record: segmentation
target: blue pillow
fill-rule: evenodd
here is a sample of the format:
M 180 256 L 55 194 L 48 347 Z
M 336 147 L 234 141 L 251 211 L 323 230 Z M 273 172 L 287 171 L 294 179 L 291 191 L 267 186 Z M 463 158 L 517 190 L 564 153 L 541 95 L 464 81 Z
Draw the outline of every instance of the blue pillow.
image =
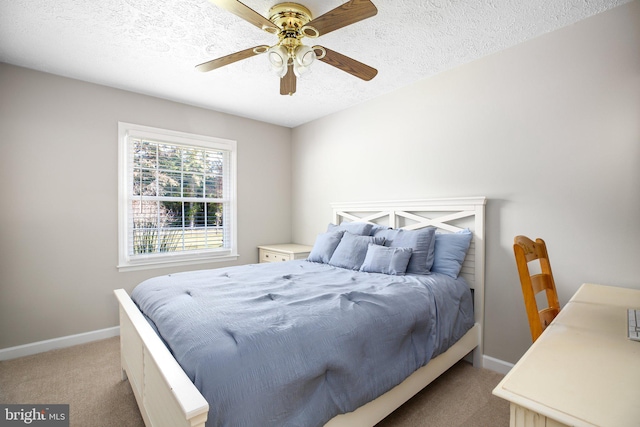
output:
M 435 236 L 435 256 L 432 271 L 448 275 L 457 279 L 461 269 L 472 239 L 472 234 L 469 228 L 456 233 L 437 233 Z
M 404 275 L 412 253 L 412 248 L 403 248 L 389 247 L 372 244 L 369 244 L 366 256 L 360 270 L 364 272 L 379 273 L 393 275 Z
M 334 231 L 320 234 L 317 237 L 313 247 L 307 259 L 309 261 L 323 263 L 328 263 L 341 240 L 344 233 L 345 232 L 341 230 Z
M 365 259 L 369 243 L 381 245 L 385 242 L 384 238 L 371 236 L 358 236 L 345 231 L 345 233 L 330 259 L 329 264 L 338 267 L 354 270 L 359 270 Z
M 412 254 L 405 273 L 426 275 L 424 274 L 429 274 L 434 261 L 435 231 L 435 227 L 427 227 L 416 230 L 408 230 L 398 229 L 380 230 L 376 232 L 375 237 L 385 237 L 385 246 L 389 247 L 412 248 Z
M 373 224 L 370 233 L 371 236 L 374 236 L 377 231 L 382 230 L 387 230 L 391 228 L 385 225 Z
M 330 223 L 328 226 L 327 231 L 331 231 L 342 230 L 351 233 L 355 235 L 366 236 L 370 235 L 374 225 L 373 223 L 361 222 L 354 221 L 352 222 L 344 222 L 339 225 L 337 225 Z

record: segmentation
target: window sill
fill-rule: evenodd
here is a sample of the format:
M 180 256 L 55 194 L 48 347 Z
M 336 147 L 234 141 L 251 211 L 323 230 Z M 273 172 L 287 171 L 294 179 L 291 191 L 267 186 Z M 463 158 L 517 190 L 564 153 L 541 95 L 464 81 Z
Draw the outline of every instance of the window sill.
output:
M 171 259 L 155 260 L 146 260 L 124 263 L 120 263 L 117 267 L 120 272 L 154 269 L 172 267 L 191 265 L 218 262 L 234 261 L 238 259 L 239 255 L 237 254 L 227 254 L 229 255 L 213 256 L 209 255 L 196 258 Z

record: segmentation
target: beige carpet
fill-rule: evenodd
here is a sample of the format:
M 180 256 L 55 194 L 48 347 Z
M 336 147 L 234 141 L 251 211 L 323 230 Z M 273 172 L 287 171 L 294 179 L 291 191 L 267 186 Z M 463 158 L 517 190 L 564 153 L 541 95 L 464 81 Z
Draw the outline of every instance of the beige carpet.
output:
M 119 338 L 110 339 L 7 361 L 0 362 L 0 403 L 41 404 L 70 404 L 70 425 L 80 427 L 143 427 L 143 422 L 137 408 L 134 397 L 128 382 L 120 380 L 119 355 Z M 460 362 L 420 393 L 380 423 L 377 427 L 450 427 L 454 426 L 505 427 L 509 424 L 509 404 L 491 395 L 491 391 L 501 379 L 502 375 L 483 369 L 477 369 L 464 362 Z

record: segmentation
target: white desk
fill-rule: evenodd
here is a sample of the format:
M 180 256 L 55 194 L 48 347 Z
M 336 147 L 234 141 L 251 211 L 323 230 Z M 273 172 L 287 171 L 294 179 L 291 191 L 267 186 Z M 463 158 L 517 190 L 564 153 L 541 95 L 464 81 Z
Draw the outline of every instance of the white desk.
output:
M 640 426 L 640 342 L 632 341 L 627 338 L 627 308 L 640 308 L 640 290 L 636 290 L 590 284 L 584 284 L 544 332 L 492 392 L 496 395 L 511 402 L 511 427 L 564 426 L 635 427 Z

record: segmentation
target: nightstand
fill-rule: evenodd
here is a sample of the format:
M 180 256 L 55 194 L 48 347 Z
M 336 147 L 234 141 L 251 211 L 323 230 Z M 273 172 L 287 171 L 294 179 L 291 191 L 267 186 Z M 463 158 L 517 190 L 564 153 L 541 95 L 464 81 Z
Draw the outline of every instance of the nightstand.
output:
M 289 244 L 282 244 L 264 245 L 258 246 L 259 250 L 259 263 L 272 262 L 281 262 L 293 260 L 303 259 L 307 258 L 312 248 L 312 246 L 291 243 Z

